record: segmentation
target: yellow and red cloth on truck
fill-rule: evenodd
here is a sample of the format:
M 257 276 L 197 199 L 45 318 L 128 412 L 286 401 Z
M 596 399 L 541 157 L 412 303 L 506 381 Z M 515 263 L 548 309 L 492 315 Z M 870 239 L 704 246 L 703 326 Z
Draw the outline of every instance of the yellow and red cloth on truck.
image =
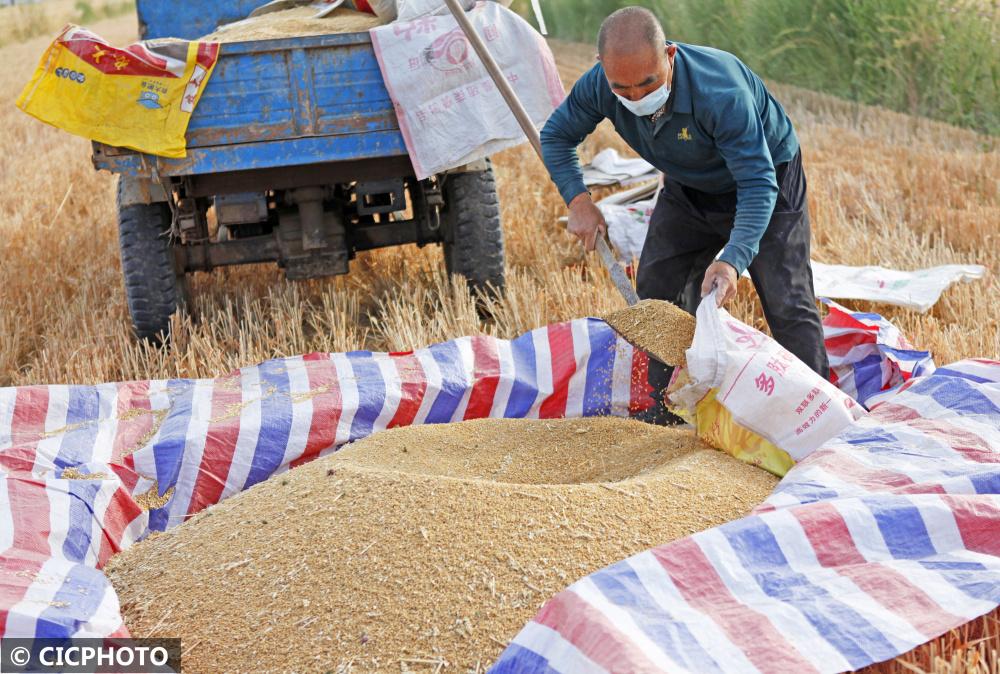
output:
M 185 136 L 190 118 L 218 59 L 220 47 L 217 43 L 164 39 L 136 43 L 117 49 L 89 30 L 71 24 L 66 26 L 45 51 L 31 79 L 18 98 L 16 106 L 37 119 L 72 133 L 100 142 L 161 156 L 177 158 L 186 156 Z

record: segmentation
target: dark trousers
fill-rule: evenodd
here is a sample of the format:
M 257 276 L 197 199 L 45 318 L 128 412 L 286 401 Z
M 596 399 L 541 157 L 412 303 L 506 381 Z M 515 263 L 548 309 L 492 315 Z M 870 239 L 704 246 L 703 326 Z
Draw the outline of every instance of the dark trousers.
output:
M 780 190 L 772 217 L 759 245 L 759 252 L 750 265 L 749 272 L 760 299 L 767 322 L 775 340 L 825 378 L 829 378 L 829 366 L 819 313 L 816 307 L 810 263 L 810 227 L 806 194 L 806 181 L 799 152 L 791 161 L 775 166 Z M 693 190 L 667 178 L 652 215 L 638 267 L 637 288 L 639 297 L 668 300 L 694 314 L 701 299 L 701 285 L 707 268 L 728 241 L 735 215 L 736 191 L 716 195 Z M 650 360 L 649 382 L 657 399 L 662 401 L 662 393 L 668 384 L 672 369 Z

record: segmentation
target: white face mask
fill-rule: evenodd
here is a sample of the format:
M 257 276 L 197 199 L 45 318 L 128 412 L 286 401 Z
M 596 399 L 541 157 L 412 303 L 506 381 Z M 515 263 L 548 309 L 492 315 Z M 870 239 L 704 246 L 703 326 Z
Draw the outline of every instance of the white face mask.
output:
M 621 96 L 615 93 L 616 96 L 627 109 L 637 116 L 649 116 L 656 112 L 665 105 L 670 95 L 671 91 L 669 84 L 665 83 L 664 85 L 650 93 L 638 101 L 632 101 Z M 672 78 L 675 59 L 671 59 L 670 63 L 671 69 L 670 77 Z
M 637 101 L 632 101 L 616 93 L 615 94 L 621 102 L 629 111 L 638 116 L 646 116 L 651 115 L 665 105 L 670 95 L 670 88 L 665 84 Z

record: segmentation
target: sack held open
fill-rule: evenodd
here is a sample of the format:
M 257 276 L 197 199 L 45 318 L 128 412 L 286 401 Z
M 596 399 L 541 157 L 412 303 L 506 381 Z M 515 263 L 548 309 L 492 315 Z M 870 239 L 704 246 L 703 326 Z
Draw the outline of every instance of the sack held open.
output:
M 815 372 L 770 337 L 732 317 L 726 310 L 717 308 L 714 291 L 703 299 L 697 311 L 695 338 L 686 355 L 688 383 L 676 379 L 669 395 L 671 402 L 693 418 L 702 438 L 739 458 L 750 461 L 782 476 L 794 462 L 801 460 L 863 416 L 866 412 L 858 403 Z M 767 442 L 748 442 L 747 434 L 719 427 L 735 424 Z

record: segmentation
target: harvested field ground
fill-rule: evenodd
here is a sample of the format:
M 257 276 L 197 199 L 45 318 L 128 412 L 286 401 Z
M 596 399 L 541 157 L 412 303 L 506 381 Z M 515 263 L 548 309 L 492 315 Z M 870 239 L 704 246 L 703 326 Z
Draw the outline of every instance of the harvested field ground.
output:
M 0 335 L 0 385 L 31 383 L 90 383 L 143 378 L 212 376 L 273 357 L 319 351 L 406 349 L 478 331 L 509 337 L 548 322 L 609 312 L 624 306 L 596 259 L 585 260 L 579 246 L 556 221 L 566 208 L 527 145 L 495 156 L 506 238 L 509 292 L 489 323 L 480 320 L 461 283 L 453 284 L 441 274 L 441 252 L 437 247 L 392 249 L 358 256 L 348 277 L 299 283 L 287 282 L 275 266 L 241 267 L 192 277 L 196 321 L 186 316 L 174 327 L 177 338 L 167 350 L 152 350 L 131 340 L 118 258 L 113 176 L 92 170 L 88 142 L 39 123 L 8 104 L 0 108 L 0 143 L 9 150 L 0 179 Z M 882 311 L 920 347 L 932 349 L 939 363 L 1000 354 L 998 326 L 1000 187 L 1000 157 L 995 140 L 953 127 L 780 86 L 774 88 L 799 129 L 810 188 L 815 258 L 827 263 L 876 264 L 906 269 L 949 263 L 981 263 L 992 272 L 987 280 L 950 289 L 928 315 L 861 302 L 853 306 Z M 0 97 L 13 102 L 50 39 L 41 37 L 0 49 L 6 67 L 0 74 Z M 554 43 L 567 85 L 593 61 L 591 46 Z M 730 313 L 766 329 L 752 285 L 743 279 Z M 116 45 L 135 39 L 134 17 L 126 16 L 91 26 Z M 627 150 L 606 122 L 581 148 L 585 160 L 604 147 Z
M 347 278 L 299 283 L 286 282 L 274 266 L 247 267 L 194 276 L 194 316 L 178 319 L 171 347 L 158 351 L 131 341 L 117 249 L 113 176 L 92 171 L 88 142 L 46 126 L 22 114 L 12 103 L 51 38 L 40 37 L 0 48 L 5 66 L 0 75 L 0 144 L 6 150 L 0 188 L 0 385 L 47 383 L 91 383 L 145 378 L 214 376 L 273 357 L 320 351 L 404 349 L 479 331 L 508 337 L 548 322 L 615 311 L 623 306 L 595 259 L 585 260 L 577 243 L 556 223 L 565 207 L 528 146 L 517 148 L 494 157 L 504 217 L 508 265 L 508 292 L 488 323 L 481 322 L 461 283 L 447 280 L 441 272 L 441 253 L 436 247 L 396 249 L 359 256 Z M 845 102 L 809 91 L 774 86 L 799 131 L 810 188 L 814 259 L 829 263 L 875 264 L 904 269 L 951 263 L 980 263 L 991 271 L 986 280 L 950 289 L 927 315 L 859 301 L 849 305 L 886 314 L 920 347 L 932 349 L 939 364 L 967 357 L 1000 357 L 997 300 L 1000 295 L 1000 154 L 996 140 L 948 125 Z M 998 660 L 989 652 L 1000 648 L 1000 627 L 995 613 L 875 671 L 990 672 Z M 593 47 L 553 42 L 567 85 L 592 63 Z M 767 329 L 750 283 L 741 279 L 739 295 L 729 308 L 735 316 Z M 135 17 L 128 15 L 89 26 L 115 44 L 135 40 Z M 585 160 L 604 147 L 626 148 L 606 123 L 581 148 Z M 933 658 L 942 653 L 956 664 L 934 664 Z
M 185 667 L 198 672 L 333 671 L 353 663 L 354 671 L 434 671 L 444 661 L 451 672 L 483 671 L 549 596 L 586 574 L 652 546 L 740 517 L 769 495 L 778 479 L 702 444 L 690 430 L 655 427 L 635 421 L 607 418 L 580 420 L 485 420 L 404 428 L 383 432 L 234 496 L 164 534 L 155 535 L 114 558 L 107 568 L 124 608 L 127 625 L 134 636 L 177 635 L 192 649 L 185 654 Z M 232 639 L 234 634 L 254 635 L 253 643 Z

